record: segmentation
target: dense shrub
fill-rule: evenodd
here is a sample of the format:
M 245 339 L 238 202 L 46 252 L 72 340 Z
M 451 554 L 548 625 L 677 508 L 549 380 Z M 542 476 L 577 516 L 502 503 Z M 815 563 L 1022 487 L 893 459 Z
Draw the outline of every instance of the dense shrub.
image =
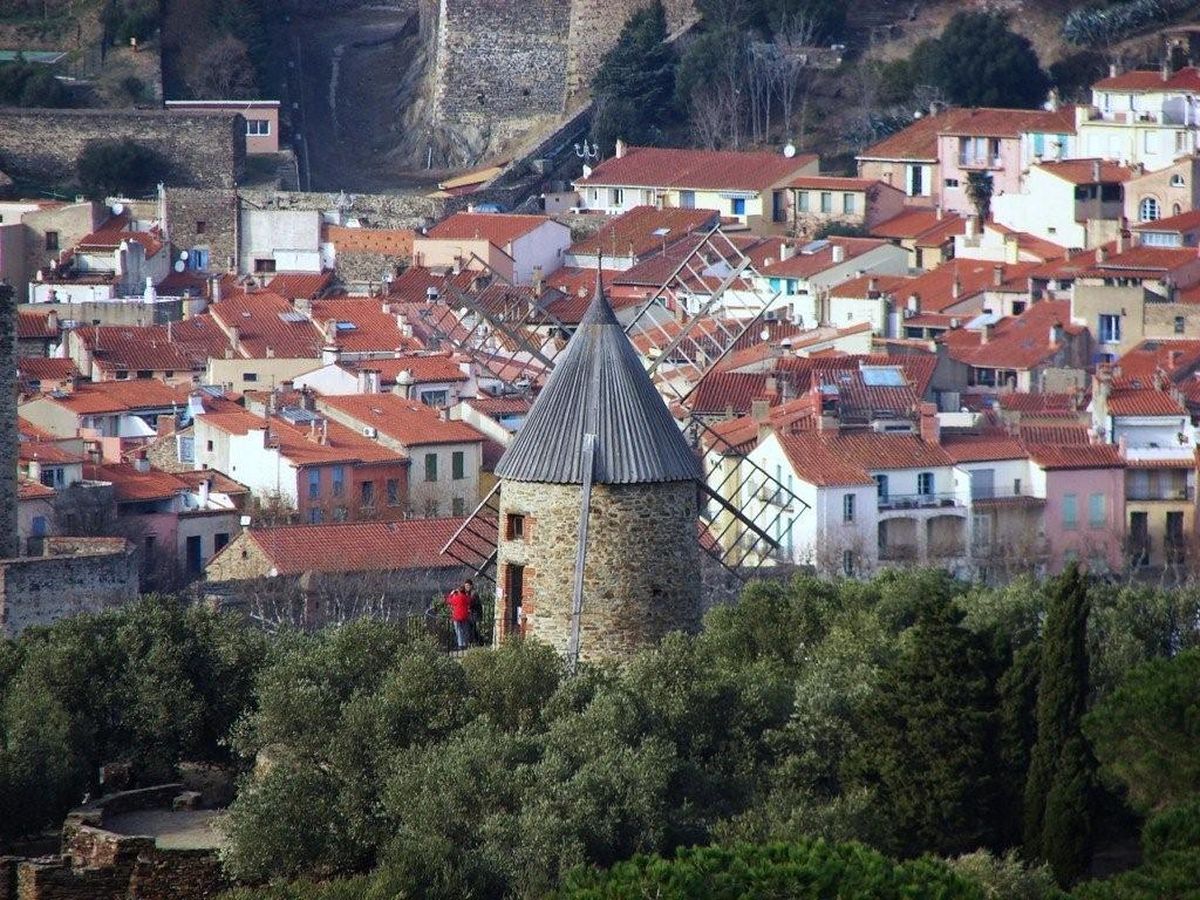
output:
M 111 196 L 146 196 L 163 179 L 168 169 L 168 163 L 153 149 L 126 138 L 91 142 L 81 151 L 76 164 L 77 177 L 84 193 L 95 200 Z

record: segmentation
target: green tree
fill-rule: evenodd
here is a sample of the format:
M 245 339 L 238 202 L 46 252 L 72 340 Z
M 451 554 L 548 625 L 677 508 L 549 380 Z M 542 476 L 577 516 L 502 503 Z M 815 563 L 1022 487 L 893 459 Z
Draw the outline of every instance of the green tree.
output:
M 1172 658 L 1156 659 L 1134 668 L 1123 683 L 1084 719 L 1084 731 L 1091 740 L 1103 772 L 1123 785 L 1133 806 L 1141 812 L 1159 811 L 1200 793 L 1200 650 L 1192 649 Z
M 1142 864 L 1137 868 L 1105 880 L 1088 882 L 1077 886 L 1072 895 L 1080 900 L 1190 900 L 1197 896 L 1197 887 L 1200 883 L 1200 797 L 1194 797 L 1187 801 L 1157 814 L 1148 820 L 1142 831 Z
M 990 210 L 993 191 L 993 180 L 990 172 L 976 170 L 968 172 L 966 190 L 967 196 L 973 207 L 981 223 L 990 220 Z
M 655 897 L 664 900 L 720 900 L 739 897 L 825 898 L 830 897 L 937 897 L 946 900 L 984 898 L 981 889 L 951 870 L 945 863 L 925 858 L 897 863 L 859 844 L 828 844 L 820 840 L 788 844 L 740 845 L 729 847 L 701 847 L 681 850 L 673 859 L 641 855 L 603 871 L 580 869 L 570 874 L 558 896 L 567 900 L 598 900 L 617 897 Z
M 1047 613 L 1041 648 L 1037 711 L 1037 732 L 1025 788 L 1025 840 L 1028 856 L 1048 862 L 1061 884 L 1073 883 L 1087 868 L 1092 850 L 1092 802 L 1095 762 L 1081 729 L 1088 696 L 1087 622 L 1090 609 L 1086 578 L 1073 563 L 1059 579 Z
M 70 91 L 43 65 L 27 62 L 19 56 L 14 62 L 0 63 L 0 104 L 30 108 L 58 108 L 71 106 Z
M 950 102 L 963 106 L 989 106 L 1037 108 L 1045 99 L 1050 80 L 1042 70 L 1036 53 L 1029 41 L 1011 30 L 1004 15 L 991 12 L 959 12 L 954 15 L 938 38 L 913 56 L 918 83 L 929 83 L 939 88 Z
M 929 852 L 954 855 L 988 844 L 992 829 L 994 782 L 994 699 L 988 677 L 986 659 L 978 637 L 961 626 L 962 614 L 946 597 L 930 599 L 902 641 L 899 659 L 885 674 L 865 713 L 861 744 L 848 760 L 847 776 L 875 789 L 882 819 L 888 823 L 890 833 L 884 847 L 904 857 Z
M 627 21 L 616 43 L 603 59 L 592 81 L 592 90 L 597 112 L 591 128 L 605 155 L 611 154 L 618 138 L 634 143 L 655 143 L 661 140 L 660 124 L 672 118 L 676 60 L 674 49 L 666 43 L 667 32 L 665 12 L 660 0 L 638 11 Z
M 167 163 L 155 150 L 126 138 L 89 142 L 81 152 L 76 163 L 77 176 L 84 193 L 95 200 L 110 196 L 146 196 L 164 178 L 169 168 Z

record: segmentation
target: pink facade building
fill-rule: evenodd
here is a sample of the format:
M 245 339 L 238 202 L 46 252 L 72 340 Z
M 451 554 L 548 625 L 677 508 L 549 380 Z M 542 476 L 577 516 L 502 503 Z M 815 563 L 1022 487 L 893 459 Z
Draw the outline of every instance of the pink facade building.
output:
M 276 100 L 188 100 L 184 101 L 166 101 L 166 106 L 170 109 L 185 111 L 217 111 L 241 114 L 246 123 L 246 152 L 250 155 L 275 153 L 279 151 L 279 114 L 280 102 Z
M 1094 572 L 1119 571 L 1124 567 L 1125 497 L 1125 465 L 1117 445 L 1029 445 L 1035 491 L 1045 497 L 1043 522 L 1048 570 L 1052 573 L 1060 571 L 1070 562 L 1078 560 Z

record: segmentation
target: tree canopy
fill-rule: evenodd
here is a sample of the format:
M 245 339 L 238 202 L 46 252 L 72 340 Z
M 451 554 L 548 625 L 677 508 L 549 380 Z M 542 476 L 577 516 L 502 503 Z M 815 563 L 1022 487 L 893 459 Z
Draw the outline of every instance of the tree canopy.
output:
M 168 170 L 167 163 L 155 150 L 126 138 L 90 142 L 81 152 L 77 160 L 76 167 L 79 183 L 86 195 L 94 199 L 102 199 L 108 196 L 143 196 L 151 192 Z

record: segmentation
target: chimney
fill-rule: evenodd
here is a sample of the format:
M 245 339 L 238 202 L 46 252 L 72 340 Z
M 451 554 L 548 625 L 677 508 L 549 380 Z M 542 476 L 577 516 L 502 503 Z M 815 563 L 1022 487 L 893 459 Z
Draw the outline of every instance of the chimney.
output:
M 1092 161 L 1092 181 L 1098 184 L 1101 180 L 1101 161 L 1097 159 Z
M 535 299 L 540 298 L 543 292 L 544 282 L 544 274 L 542 265 L 534 265 L 532 272 L 532 290 Z
M 460 255 L 456 255 L 453 260 L 452 267 L 452 272 L 455 276 L 461 274 L 462 270 L 462 258 Z
M 765 381 L 764 389 L 766 394 L 771 395 L 778 395 L 778 379 L 773 375 L 768 375 Z
M 928 402 L 921 402 L 918 407 L 920 436 L 925 443 L 936 445 L 940 445 L 940 425 L 937 414 L 936 404 Z
M 207 507 L 209 502 L 211 487 L 211 478 L 205 477 L 199 482 L 199 504 L 202 509 Z
M 628 148 L 626 143 L 623 139 L 618 138 L 615 143 L 615 151 L 614 156 L 618 159 L 623 158 L 626 154 Z
M 365 394 L 378 393 L 380 390 L 380 371 L 371 369 L 360 369 L 358 373 L 358 393 Z
M 994 326 L 992 322 L 988 322 L 983 324 L 980 330 L 980 341 L 981 345 L 987 344 L 993 336 L 993 330 Z
M 1164 82 L 1168 81 L 1170 79 L 1172 72 L 1170 56 L 1168 53 L 1164 53 L 1161 63 L 1160 70 L 1161 77 Z
M 240 343 L 240 328 L 235 325 L 229 326 L 229 337 L 231 348 L 235 351 L 239 349 Z
M 1108 256 L 1107 248 L 1102 245 L 1097 247 L 1095 253 L 1095 260 L 1097 264 L 1102 264 L 1107 260 Z
M 176 429 L 176 421 L 174 415 L 159 415 L 156 421 L 156 432 L 159 437 L 163 437 L 174 433 Z
M 1093 427 L 1103 429 L 1106 436 L 1108 431 L 1108 400 L 1111 392 L 1112 374 L 1111 366 L 1099 364 L 1093 377 L 1092 386 L 1092 409 Z
M 878 293 L 878 279 L 873 276 L 869 278 L 867 287 L 869 296 L 870 295 Z
M 936 218 L 938 221 L 942 221 L 944 216 L 944 211 L 942 206 L 940 203 L 935 206 L 936 212 Z
M 1064 335 L 1063 325 L 1061 321 L 1056 321 L 1050 326 L 1049 333 L 1049 343 L 1053 346 L 1057 346 L 1062 343 Z
M 832 247 L 832 260 L 835 264 L 839 264 L 845 262 L 845 249 L 844 245 L 838 244 L 834 244 Z
M 1115 249 L 1117 254 L 1121 254 L 1125 252 L 1127 248 L 1126 245 L 1126 233 L 1123 228 L 1119 228 L 1118 230 Z
M 1052 88 L 1049 93 L 1047 105 L 1050 112 L 1058 112 L 1060 105 L 1060 99 L 1058 91 L 1056 88 Z
M 1118 66 L 1114 63 L 1110 63 L 1109 68 L 1109 78 L 1115 78 L 1118 74 Z
M 993 266 L 993 276 L 992 280 L 993 286 L 998 288 L 1002 286 L 1004 281 L 1004 265 L 998 264 Z
M 951 289 L 952 298 L 956 300 L 960 297 L 962 289 L 961 280 L 956 272 Z
M 150 462 L 146 455 L 145 451 L 141 451 L 133 458 L 133 467 L 138 473 L 145 474 L 150 471 Z
M 214 276 L 209 279 L 210 291 L 210 301 L 214 303 L 220 302 L 222 298 L 221 281 L 220 276 Z
M 965 238 L 969 241 L 977 237 L 979 224 L 977 215 L 967 215 L 965 227 Z
M 1007 234 L 1004 239 L 1005 263 L 1012 265 L 1016 265 L 1020 263 L 1020 247 L 1017 235 L 1013 234 Z
M 780 243 L 779 252 L 779 257 L 780 263 L 789 259 L 795 254 L 795 245 L 785 241 Z
M 919 313 L 920 299 L 919 294 L 913 293 L 915 294 L 910 294 L 907 300 L 907 309 L 914 314 Z
M 339 346 L 332 344 L 327 344 L 321 348 L 321 359 L 323 365 L 330 365 L 337 364 L 340 360 L 340 356 L 341 352 Z
M 57 333 L 59 329 L 59 321 L 58 314 L 56 309 L 51 309 L 48 313 L 46 318 L 48 330 L 52 332 Z
M 275 356 L 275 352 L 272 346 L 268 345 L 265 349 L 265 355 L 267 359 L 273 359 Z

